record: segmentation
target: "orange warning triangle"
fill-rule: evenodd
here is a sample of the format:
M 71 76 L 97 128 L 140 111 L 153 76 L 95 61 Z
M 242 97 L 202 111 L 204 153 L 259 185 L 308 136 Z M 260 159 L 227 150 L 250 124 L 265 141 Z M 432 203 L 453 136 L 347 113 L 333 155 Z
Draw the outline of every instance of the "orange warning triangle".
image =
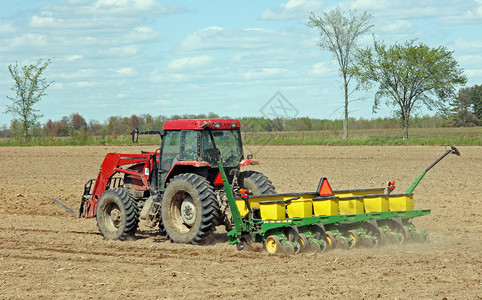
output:
M 219 185 L 223 185 L 223 180 L 220 172 L 219 171 L 213 183 L 213 185 L 217 186 Z
M 332 189 L 327 179 L 328 178 L 321 178 L 320 181 L 318 188 L 318 194 L 323 197 L 326 196 L 332 196 Z

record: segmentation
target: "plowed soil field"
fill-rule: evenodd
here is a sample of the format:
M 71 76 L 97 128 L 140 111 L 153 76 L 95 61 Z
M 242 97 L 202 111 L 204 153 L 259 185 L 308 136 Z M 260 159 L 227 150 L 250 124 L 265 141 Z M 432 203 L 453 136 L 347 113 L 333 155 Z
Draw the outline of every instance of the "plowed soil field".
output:
M 49 299 L 53 298 L 106 299 L 140 298 L 153 299 L 226 299 L 237 298 L 260 299 L 276 298 L 285 299 L 481 299 L 482 249 L 481 245 L 482 219 L 482 147 L 460 147 L 461 156 L 449 155 L 427 174 L 415 191 L 415 209 L 432 208 L 432 214 L 414 220 L 415 227 L 430 231 L 430 243 L 423 244 L 390 245 L 373 249 L 356 248 L 350 251 L 336 250 L 324 253 L 291 256 L 269 255 L 259 244 L 238 252 L 235 246 L 229 246 L 222 230 L 215 232 L 211 244 L 203 246 L 174 244 L 142 224 L 134 241 L 105 241 L 99 233 L 94 219 L 76 219 L 52 202 L 50 198 L 57 198 L 77 211 L 85 182 L 95 176 L 107 152 L 138 153 L 142 150 L 155 151 L 155 146 L 90 147 L 0 147 L 0 299 Z M 253 153 L 262 164 L 254 168 L 269 176 L 279 192 L 314 191 L 320 177 L 327 177 L 334 189 L 383 187 L 389 179 L 396 180 L 398 193 L 405 191 L 420 173 L 446 150 L 443 146 L 362 146 L 358 147 L 302 146 L 246 147 L 246 153 Z

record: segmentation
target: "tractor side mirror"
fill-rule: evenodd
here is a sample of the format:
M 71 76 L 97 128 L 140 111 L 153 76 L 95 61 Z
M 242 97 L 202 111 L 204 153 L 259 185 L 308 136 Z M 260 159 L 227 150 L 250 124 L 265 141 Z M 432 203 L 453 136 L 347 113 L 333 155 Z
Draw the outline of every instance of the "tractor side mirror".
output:
M 131 134 L 132 134 L 132 142 L 137 143 L 138 141 L 139 132 L 138 128 L 136 128 L 134 129 L 133 130 Z

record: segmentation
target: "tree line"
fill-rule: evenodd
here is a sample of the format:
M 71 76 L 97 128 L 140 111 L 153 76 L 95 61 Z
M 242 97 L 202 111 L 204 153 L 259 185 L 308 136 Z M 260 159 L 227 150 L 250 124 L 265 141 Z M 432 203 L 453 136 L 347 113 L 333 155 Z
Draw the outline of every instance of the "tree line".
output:
M 102 123 L 96 120 L 87 121 L 80 113 L 74 113 L 59 120 L 49 120 L 43 124 L 37 123 L 32 127 L 30 135 L 34 137 L 70 137 L 107 136 L 117 136 L 130 134 L 135 127 L 141 130 L 147 130 L 162 129 L 163 123 L 167 120 L 192 119 L 231 118 L 227 116 L 221 116 L 215 113 L 192 115 L 188 114 L 168 116 L 161 115 L 153 116 L 149 114 L 131 115 L 130 117 L 112 116 Z M 263 117 L 243 117 L 239 119 L 241 123 L 241 131 L 246 132 L 304 131 L 330 130 L 337 133 L 343 130 L 343 120 L 320 119 L 305 117 L 287 119 L 283 118 L 270 119 Z M 350 118 L 348 122 L 349 129 L 353 130 L 376 129 L 400 129 L 400 120 L 396 118 L 358 119 Z M 412 128 L 435 128 L 455 126 L 460 126 L 461 120 L 439 116 L 424 116 L 412 118 Z M 0 129 L 0 137 L 22 139 L 24 135 L 23 128 L 20 120 L 12 120 L 10 127 L 3 125 Z M 474 126 L 474 119 L 470 118 L 471 122 L 465 125 Z

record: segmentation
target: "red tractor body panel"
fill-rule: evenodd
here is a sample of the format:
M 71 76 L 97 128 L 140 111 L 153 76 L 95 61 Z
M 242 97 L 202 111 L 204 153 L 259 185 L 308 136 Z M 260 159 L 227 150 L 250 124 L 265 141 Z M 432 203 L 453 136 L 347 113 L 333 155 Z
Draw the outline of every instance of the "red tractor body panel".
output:
M 175 163 L 172 166 L 163 183 L 163 187 L 165 187 L 166 186 L 168 181 L 174 176 L 178 174 L 179 174 L 179 170 L 182 170 L 182 167 L 191 166 L 189 167 L 200 168 L 211 168 L 212 166 L 208 162 L 204 161 L 179 161 Z
M 259 161 L 257 160 L 248 159 L 244 159 L 240 161 L 239 165 L 242 167 L 252 165 L 259 165 Z
M 240 124 L 239 120 L 233 119 L 205 119 L 199 120 L 191 119 L 189 120 L 173 120 L 165 121 L 163 126 L 163 130 L 167 131 L 168 130 L 204 130 L 203 126 L 206 126 L 207 123 L 211 129 L 227 130 L 232 129 L 236 129 L 240 128 Z
M 95 217 L 96 208 L 101 195 L 103 194 L 108 186 L 113 175 L 119 172 L 131 175 L 133 178 L 137 178 L 142 182 L 142 186 L 147 190 L 149 177 L 153 167 L 153 161 L 154 153 L 150 154 L 130 154 L 108 153 L 105 158 L 101 166 L 92 191 L 92 196 L 83 206 L 80 217 L 89 218 Z M 138 171 L 126 169 L 119 167 L 125 165 L 131 165 L 134 164 L 139 164 L 143 167 Z

